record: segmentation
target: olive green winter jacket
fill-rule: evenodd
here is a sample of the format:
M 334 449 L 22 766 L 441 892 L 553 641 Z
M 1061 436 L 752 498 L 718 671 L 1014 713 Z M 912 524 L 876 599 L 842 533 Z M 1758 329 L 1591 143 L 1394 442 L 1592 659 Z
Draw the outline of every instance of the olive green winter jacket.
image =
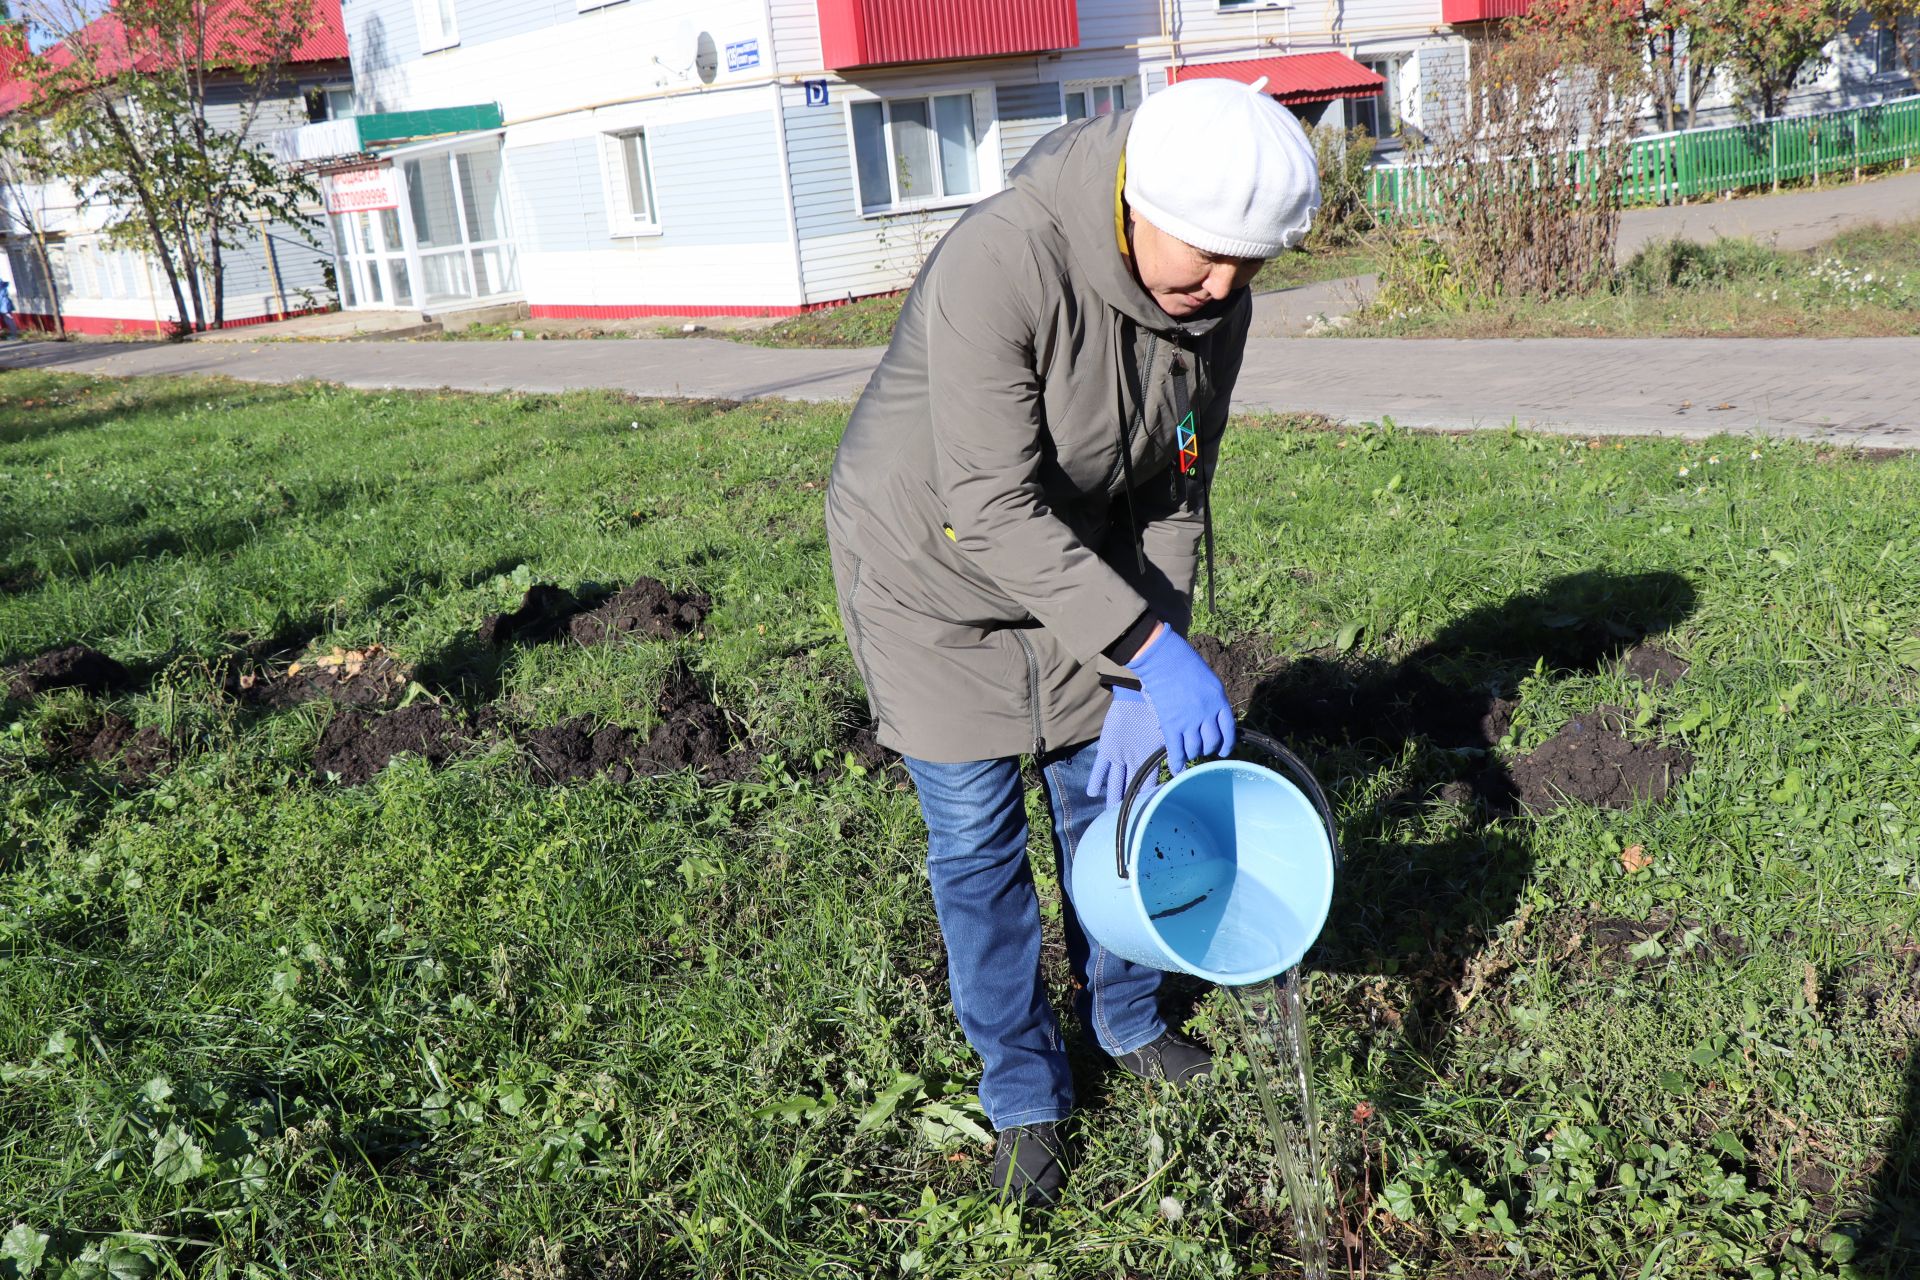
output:
M 1099 676 L 1125 674 L 1102 655 L 1149 611 L 1184 631 L 1190 615 L 1206 492 L 1248 330 L 1251 300 L 1244 289 L 1195 319 L 1171 319 L 1132 275 L 1119 236 L 1124 145 L 1131 112 L 1073 123 L 1043 138 L 1013 172 L 1009 188 L 973 206 L 940 241 L 908 296 L 889 348 L 853 413 L 835 461 L 827 498 L 827 526 L 842 618 L 884 745 L 920 759 L 952 763 L 1067 747 L 1097 736 L 1108 702 Z M 1177 427 L 1190 410 L 1201 456 L 1182 473 Z

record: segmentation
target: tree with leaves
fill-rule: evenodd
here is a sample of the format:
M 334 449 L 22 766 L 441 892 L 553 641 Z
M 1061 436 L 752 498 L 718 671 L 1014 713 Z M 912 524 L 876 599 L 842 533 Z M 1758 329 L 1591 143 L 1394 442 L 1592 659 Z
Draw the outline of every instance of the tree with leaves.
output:
M 1895 42 L 1900 63 L 1916 86 L 1920 86 L 1920 0 L 1871 0 L 1863 6 L 1874 25 L 1887 33 Z
M 1708 8 L 1712 0 L 1541 0 L 1516 24 L 1535 38 L 1564 42 L 1573 48 L 1618 50 L 1624 56 L 1640 58 L 1645 68 L 1645 88 L 1651 105 L 1668 131 L 1678 127 L 1682 108 L 1687 112 L 1687 127 L 1691 127 L 1701 89 L 1716 67 L 1721 55 L 1720 33 Z
M 307 232 L 303 206 L 318 196 L 308 179 L 276 161 L 255 134 L 272 106 L 293 94 L 286 73 L 291 56 L 316 26 L 315 0 L 117 0 L 103 17 L 91 14 L 88 0 L 21 0 L 22 15 L 54 43 L 19 69 L 34 89 L 30 107 L 62 142 L 55 154 L 56 170 L 87 200 L 110 211 L 104 229 L 113 241 L 143 250 L 161 267 L 184 328 L 224 327 L 226 255 L 259 222 L 281 221 Z
M 1757 104 L 1760 119 L 1776 116 L 1798 75 L 1819 57 L 1827 44 L 1841 34 L 1857 6 L 1838 0 L 1707 0 L 1706 11 L 1724 56 L 1723 60 L 1746 104 Z

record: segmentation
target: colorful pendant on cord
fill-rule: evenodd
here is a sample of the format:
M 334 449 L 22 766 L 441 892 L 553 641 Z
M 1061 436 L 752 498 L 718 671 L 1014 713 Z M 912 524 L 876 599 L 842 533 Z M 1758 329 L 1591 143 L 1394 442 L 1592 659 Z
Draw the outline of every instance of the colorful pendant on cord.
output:
M 1182 475 L 1188 475 L 1199 466 L 1199 448 L 1193 413 L 1189 412 L 1176 428 L 1177 440 L 1180 452 L 1179 457 L 1179 468 Z

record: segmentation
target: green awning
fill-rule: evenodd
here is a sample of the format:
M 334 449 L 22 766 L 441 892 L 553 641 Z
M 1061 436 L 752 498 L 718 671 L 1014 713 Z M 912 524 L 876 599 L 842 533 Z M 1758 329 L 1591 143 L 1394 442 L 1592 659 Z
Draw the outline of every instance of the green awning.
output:
M 445 136 L 499 129 L 503 123 L 503 114 L 497 102 L 413 111 L 361 115 L 354 118 L 363 152 L 368 152 Z

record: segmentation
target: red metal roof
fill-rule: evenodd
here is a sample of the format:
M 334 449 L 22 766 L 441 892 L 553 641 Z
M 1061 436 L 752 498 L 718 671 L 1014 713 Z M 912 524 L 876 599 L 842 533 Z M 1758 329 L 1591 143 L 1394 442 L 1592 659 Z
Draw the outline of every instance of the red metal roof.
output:
M 1169 84 L 1191 79 L 1223 78 L 1249 84 L 1265 78 L 1264 92 L 1288 104 L 1328 101 L 1337 98 L 1365 98 L 1383 92 L 1385 79 L 1343 54 L 1335 52 L 1317 52 L 1261 59 L 1173 66 L 1168 72 Z
M 861 67 L 1031 53 L 1078 47 L 1079 35 L 1076 0 L 819 0 L 817 5 L 825 67 L 835 71 Z
M 1530 11 L 1531 0 L 1442 0 L 1442 16 L 1444 23 L 1455 24 L 1489 21 L 1524 16 Z
M 260 63 L 270 51 L 251 35 L 241 17 L 249 0 L 210 0 L 207 22 L 207 50 L 212 61 L 237 68 Z M 110 12 L 85 27 L 74 39 L 83 40 L 104 74 L 113 75 L 129 70 L 146 73 L 164 66 L 167 58 L 161 51 L 135 48 L 119 18 Z M 311 29 L 289 53 L 289 66 L 348 60 L 350 53 L 339 0 L 315 0 Z M 16 57 L 0 68 L 0 115 L 8 114 L 23 104 L 31 94 L 31 86 L 17 76 L 16 69 L 23 58 Z M 72 62 L 73 52 L 64 43 L 42 52 L 41 56 L 57 65 Z

